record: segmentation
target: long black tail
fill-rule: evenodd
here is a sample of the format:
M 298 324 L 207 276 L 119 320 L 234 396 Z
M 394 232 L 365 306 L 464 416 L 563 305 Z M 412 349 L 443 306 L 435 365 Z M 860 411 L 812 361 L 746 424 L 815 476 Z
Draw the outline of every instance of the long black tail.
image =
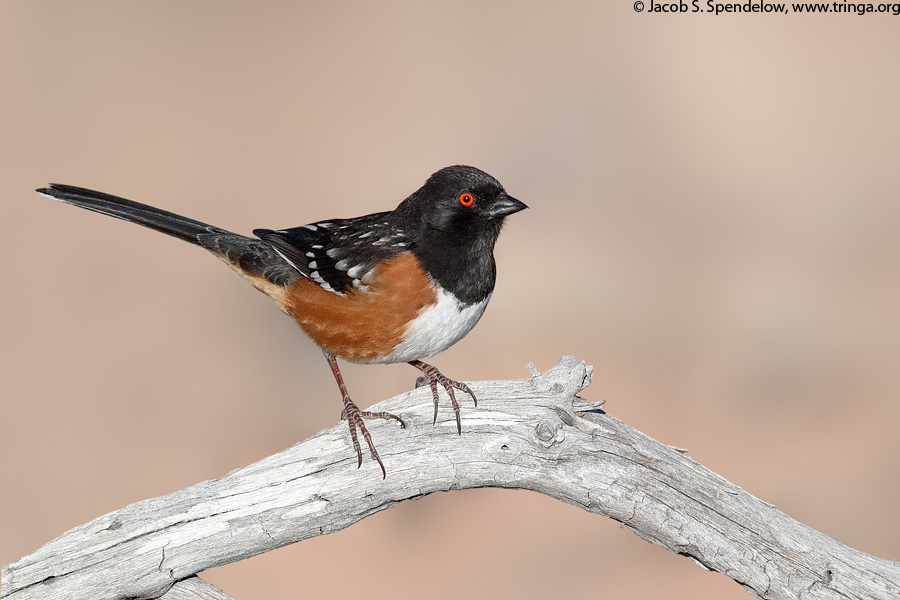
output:
M 205 234 L 226 234 L 230 232 L 170 212 L 115 196 L 79 187 L 51 183 L 49 188 L 40 188 L 37 192 L 65 203 L 142 225 L 195 244 L 204 245 L 199 237 Z
M 271 245 L 261 240 L 244 236 L 157 208 L 93 190 L 68 185 L 50 184 L 50 187 L 37 189 L 38 193 L 66 203 L 144 226 L 200 246 L 210 251 L 252 282 L 254 277 L 261 277 L 280 286 L 285 286 L 297 279 L 299 273 L 277 253 Z

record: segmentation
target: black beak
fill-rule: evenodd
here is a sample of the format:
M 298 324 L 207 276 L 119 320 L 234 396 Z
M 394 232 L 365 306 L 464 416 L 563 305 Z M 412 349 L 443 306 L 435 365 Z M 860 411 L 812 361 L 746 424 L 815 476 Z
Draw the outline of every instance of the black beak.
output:
M 502 192 L 487 213 L 490 218 L 497 218 L 507 216 L 528 208 L 527 205 L 503 192 Z

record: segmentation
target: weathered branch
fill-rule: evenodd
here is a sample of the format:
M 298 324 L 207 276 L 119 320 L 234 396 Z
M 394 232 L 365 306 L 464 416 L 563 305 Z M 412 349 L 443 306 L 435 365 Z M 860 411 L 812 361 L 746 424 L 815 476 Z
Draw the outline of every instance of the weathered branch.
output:
M 235 600 L 211 584 L 202 580 L 199 577 L 193 576 L 175 583 L 161 598 L 161 600 Z
M 727 575 L 761 598 L 900 598 L 900 564 L 858 552 L 794 520 L 672 448 L 643 435 L 576 396 L 590 381 L 591 369 L 569 357 L 546 373 L 522 380 L 472 383 L 480 404 L 465 411 L 462 437 L 456 434 L 455 422 L 445 411 L 435 427 L 431 425 L 431 393 L 426 387 L 380 403 L 377 409 L 401 414 L 409 426 L 404 430 L 389 422 L 369 422 L 388 471 L 384 481 L 376 462 L 367 459 L 359 470 L 343 422 L 282 452 L 217 479 L 114 511 L 68 532 L 29 555 L 2 568 L 2 599 L 155 598 L 169 592 L 168 598 L 228 598 L 224 594 L 192 577 L 195 573 L 345 527 L 401 501 L 437 491 L 488 486 L 531 489 L 620 521 L 641 537 Z

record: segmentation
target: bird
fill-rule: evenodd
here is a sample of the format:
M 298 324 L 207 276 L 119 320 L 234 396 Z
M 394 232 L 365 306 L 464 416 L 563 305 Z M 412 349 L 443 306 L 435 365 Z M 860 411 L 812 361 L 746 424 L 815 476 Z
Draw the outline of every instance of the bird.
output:
M 286 229 L 255 229 L 251 238 L 161 209 L 89 189 L 57 183 L 35 191 L 59 201 L 144 226 L 204 248 L 223 261 L 292 318 L 324 354 L 343 398 L 342 418 L 347 420 L 358 469 L 362 464 L 360 433 L 386 479 L 386 471 L 364 419 L 388 419 L 407 426 L 399 416 L 385 412 L 362 411 L 351 398 L 336 359 L 365 364 L 407 363 L 422 371 L 418 382 L 429 384 L 434 404 L 434 425 L 438 412 L 438 385 L 446 391 L 455 414 L 458 435 L 462 435 L 460 408 L 454 390 L 470 396 L 477 408 L 477 397 L 468 385 L 449 378 L 424 361 L 456 343 L 474 327 L 484 312 L 494 290 L 497 271 L 493 251 L 505 218 L 529 207 L 509 194 L 495 178 L 474 167 L 459 165 L 442 168 L 392 210 L 351 218 L 334 218 Z

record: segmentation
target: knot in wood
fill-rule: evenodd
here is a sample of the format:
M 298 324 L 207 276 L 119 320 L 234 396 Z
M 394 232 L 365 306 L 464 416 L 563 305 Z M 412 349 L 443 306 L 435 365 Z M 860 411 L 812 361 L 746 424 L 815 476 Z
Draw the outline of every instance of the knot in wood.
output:
M 543 420 L 535 426 L 535 434 L 539 441 L 546 447 L 548 447 L 563 440 L 564 436 L 558 423 L 548 420 Z

